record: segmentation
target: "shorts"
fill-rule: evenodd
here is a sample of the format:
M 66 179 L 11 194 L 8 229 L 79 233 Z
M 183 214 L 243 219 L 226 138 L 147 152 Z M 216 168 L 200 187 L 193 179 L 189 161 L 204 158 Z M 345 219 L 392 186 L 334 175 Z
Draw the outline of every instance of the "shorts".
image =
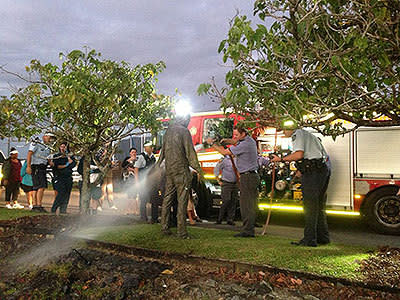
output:
M 47 166 L 43 164 L 44 165 L 33 165 L 31 166 L 32 172 L 33 190 L 36 191 L 42 188 L 47 188 L 48 186 L 47 180 L 46 173 Z
M 29 192 L 33 191 L 33 186 L 29 186 L 21 183 L 21 187 L 22 189 L 25 193 L 29 193 Z

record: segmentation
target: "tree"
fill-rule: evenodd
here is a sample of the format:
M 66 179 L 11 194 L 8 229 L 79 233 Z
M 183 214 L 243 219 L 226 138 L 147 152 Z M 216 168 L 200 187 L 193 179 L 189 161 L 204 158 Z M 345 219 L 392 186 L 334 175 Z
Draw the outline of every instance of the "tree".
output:
M 31 79 L 25 79 L 28 85 L 11 96 L 10 102 L 19 127 L 24 136 L 46 131 L 53 133 L 58 140 L 68 142 L 72 152 L 85 157 L 84 166 L 81 210 L 87 213 L 89 206 L 89 175 L 91 159 L 96 163 L 104 175 L 110 167 L 110 163 L 102 163 L 97 159 L 95 154 L 102 148 L 107 148 L 107 153 L 103 161 L 109 162 L 111 157 L 115 152 L 120 141 L 131 134 L 134 129 L 138 128 L 155 130 L 159 125 L 157 118 L 166 116 L 170 105 L 169 97 L 157 94 L 155 87 L 157 76 L 165 67 L 164 63 L 151 64 L 132 66 L 125 62 L 117 62 L 101 58 L 101 54 L 93 50 L 84 52 L 79 50 L 75 50 L 66 55 L 61 53 L 62 65 L 58 66 L 50 63 L 42 64 L 37 60 L 32 60 L 30 66 L 25 67 Z
M 233 68 L 226 75 L 227 88 L 220 91 L 213 82 L 201 85 L 199 91 L 221 99 L 223 109 L 231 108 L 252 120 L 267 124 L 280 123 L 282 119 L 289 118 L 301 124 L 314 127 L 326 134 L 337 135 L 345 129 L 339 119 L 351 122 L 356 126 L 383 126 L 400 125 L 400 2 L 396 0 L 354 0 L 350 1 L 336 0 L 257 0 L 254 5 L 254 15 L 259 19 L 255 27 L 246 16 L 238 16 L 233 19 L 227 38 L 221 42 L 218 51 L 223 53 L 223 62 L 233 62 Z M 267 27 L 267 21 L 272 21 L 271 25 Z

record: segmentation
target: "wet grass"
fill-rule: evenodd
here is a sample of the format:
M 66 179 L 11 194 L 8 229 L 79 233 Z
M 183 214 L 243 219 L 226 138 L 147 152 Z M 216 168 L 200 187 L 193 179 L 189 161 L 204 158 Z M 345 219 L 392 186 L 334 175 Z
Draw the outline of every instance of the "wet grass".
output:
M 0 208 L 0 220 L 7 220 L 16 219 L 20 217 L 29 216 L 33 216 L 42 214 L 44 213 L 33 212 L 29 210 L 25 209 L 14 209 Z
M 91 229 L 81 233 L 81 235 L 104 241 L 152 249 L 187 254 L 204 256 L 210 258 L 220 258 L 260 264 L 266 264 L 274 266 L 316 273 L 323 275 L 353 279 L 363 279 L 362 274 L 357 269 L 361 260 L 367 258 L 373 248 L 369 247 L 335 244 L 320 246 L 315 248 L 294 246 L 290 244 L 291 239 L 275 236 L 258 236 L 254 238 L 234 238 L 235 231 L 189 227 L 188 232 L 194 238 L 190 240 L 182 240 L 173 236 L 163 236 L 160 231 L 160 226 L 154 225 L 141 224 L 128 226 L 115 226 L 108 228 Z

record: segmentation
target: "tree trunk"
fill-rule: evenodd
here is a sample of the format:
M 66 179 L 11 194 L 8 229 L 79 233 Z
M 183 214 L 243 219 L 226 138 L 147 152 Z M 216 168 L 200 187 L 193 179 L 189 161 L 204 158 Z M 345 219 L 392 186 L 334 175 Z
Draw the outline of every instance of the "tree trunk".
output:
M 82 185 L 80 201 L 81 201 L 80 206 L 80 213 L 83 214 L 89 214 L 90 203 L 91 197 L 90 176 L 90 155 L 85 155 L 84 157 Z

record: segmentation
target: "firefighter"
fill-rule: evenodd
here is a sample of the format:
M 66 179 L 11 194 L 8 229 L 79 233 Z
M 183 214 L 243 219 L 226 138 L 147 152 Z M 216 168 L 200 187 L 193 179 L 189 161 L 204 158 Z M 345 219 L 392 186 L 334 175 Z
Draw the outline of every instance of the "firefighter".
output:
M 327 197 L 326 193 L 329 182 L 330 174 L 330 169 L 328 166 L 328 157 L 326 152 L 319 139 L 311 133 L 303 129 L 298 128 L 295 122 L 291 121 L 286 121 L 283 126 L 285 137 L 291 137 L 293 146 L 293 152 L 285 157 L 280 157 L 274 154 L 271 162 L 290 161 L 296 161 L 296 167 L 301 173 L 302 188 L 305 218 L 304 238 L 297 242 L 291 244 L 304 246 L 315 247 L 319 244 L 328 244 L 330 240 L 325 210 Z
M 235 127 L 233 131 L 233 139 L 224 139 L 220 142 L 224 144 L 230 144 L 234 145 L 227 149 L 220 145 L 215 145 L 215 141 L 209 137 L 206 142 L 215 148 L 214 149 L 221 153 L 223 155 L 235 155 L 237 162 L 237 169 L 240 174 L 240 208 L 243 224 L 241 232 L 235 235 L 235 237 L 255 237 L 256 208 L 257 204 L 259 179 L 258 168 L 258 155 L 256 141 L 251 137 L 250 137 L 245 129 L 241 127 Z
M 214 174 L 218 179 L 218 181 L 221 186 L 221 195 L 222 205 L 219 211 L 219 215 L 216 224 L 221 224 L 226 213 L 227 217 L 227 224 L 233 226 L 235 225 L 234 220 L 236 208 L 236 204 L 239 197 L 238 196 L 239 189 L 238 186 L 239 182 L 235 171 L 234 164 L 236 164 L 236 159 L 231 156 L 227 155 L 220 160 L 217 164 L 214 169 Z
M 178 237 L 185 239 L 189 238 L 186 228 L 186 214 L 189 195 L 191 188 L 192 176 L 189 167 L 191 167 L 197 172 L 197 176 L 201 179 L 202 172 L 193 144 L 190 132 L 187 128 L 190 121 L 190 115 L 185 115 L 181 116 L 177 115 L 170 123 L 164 137 L 164 141 L 160 156 L 157 165 L 158 167 L 165 159 L 166 183 L 166 190 L 162 208 L 162 219 L 161 217 L 162 232 L 167 235 L 171 234 L 169 227 L 169 220 L 175 194 L 176 192 L 178 205 L 177 222 L 177 231 Z

